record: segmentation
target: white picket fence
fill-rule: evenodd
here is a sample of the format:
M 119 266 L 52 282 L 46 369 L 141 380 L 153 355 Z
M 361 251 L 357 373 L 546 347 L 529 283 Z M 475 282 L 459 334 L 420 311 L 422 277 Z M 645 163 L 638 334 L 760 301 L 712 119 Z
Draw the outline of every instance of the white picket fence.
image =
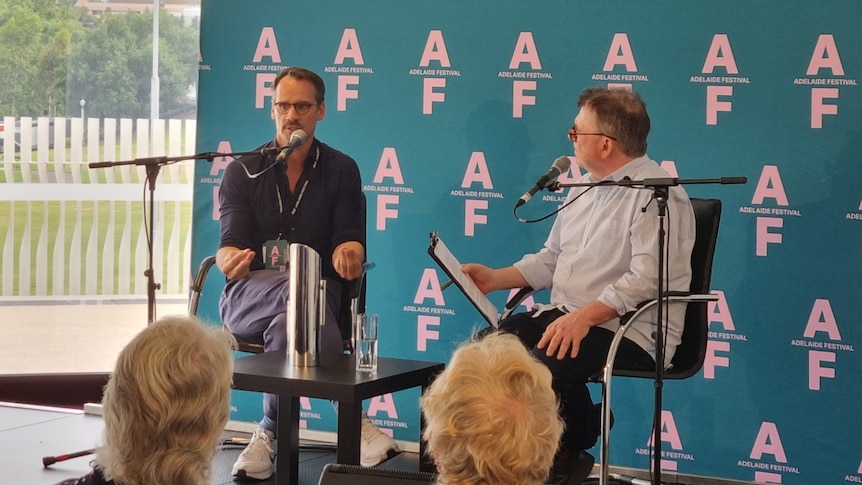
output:
M 46 299 L 133 298 L 146 295 L 148 259 L 146 229 L 149 195 L 146 166 L 133 164 L 93 169 L 88 166 L 91 162 L 126 161 L 155 156 L 180 157 L 194 154 L 196 120 L 157 120 L 152 127 L 148 119 L 14 118 L 6 116 L 3 120 L 2 169 L 0 183 L 0 299 L 18 301 Z M 183 161 L 162 166 L 154 185 L 155 221 L 153 235 L 155 279 L 162 295 L 186 295 L 190 277 L 189 272 L 194 161 Z

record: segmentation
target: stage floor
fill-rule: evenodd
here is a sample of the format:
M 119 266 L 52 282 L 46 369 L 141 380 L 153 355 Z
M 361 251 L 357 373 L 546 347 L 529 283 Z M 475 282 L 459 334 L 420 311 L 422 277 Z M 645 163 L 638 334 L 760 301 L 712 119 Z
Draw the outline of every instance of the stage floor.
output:
M 106 372 L 112 371 L 118 354 L 133 337 L 147 326 L 147 301 L 116 302 L 111 300 L 96 300 L 80 302 L 68 302 L 64 300 L 32 302 L 0 300 L 0 374 L 44 374 Z M 157 316 L 180 315 L 187 313 L 187 300 L 165 299 L 157 301 Z
M 42 457 L 62 455 L 93 448 L 100 442 L 103 422 L 100 416 L 73 410 L 0 403 L 0 468 L 3 472 L 2 482 L 33 485 L 53 485 L 67 478 L 76 478 L 89 473 L 92 454 L 53 464 L 47 468 L 42 465 Z M 336 461 L 334 447 L 324 445 L 301 450 L 300 454 L 299 485 L 317 485 L 323 466 Z M 230 474 L 233 462 L 243 449 L 243 445 L 226 445 L 220 447 L 213 459 L 212 484 L 236 484 Z M 419 470 L 419 458 L 417 453 L 404 452 L 384 463 L 387 468 Z M 228 440 L 233 437 L 248 438 L 250 434 L 241 432 L 225 432 L 221 440 Z M 266 481 L 252 481 L 258 484 L 275 484 L 274 477 Z

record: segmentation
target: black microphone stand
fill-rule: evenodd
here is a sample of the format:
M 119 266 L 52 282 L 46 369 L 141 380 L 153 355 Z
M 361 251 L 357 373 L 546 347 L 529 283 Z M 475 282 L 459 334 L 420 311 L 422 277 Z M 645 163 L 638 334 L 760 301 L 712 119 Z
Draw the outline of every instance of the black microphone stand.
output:
M 206 152 L 188 156 L 179 156 L 169 157 L 165 156 L 145 157 L 122 161 L 115 161 L 95 162 L 88 164 L 88 168 L 102 168 L 129 165 L 142 166 L 146 167 L 146 179 L 149 190 L 149 211 L 146 235 L 147 239 L 148 261 L 148 267 L 143 274 L 147 277 L 148 325 L 156 320 L 155 302 L 157 290 L 161 288 L 160 284 L 155 282 L 153 262 L 154 228 L 154 198 L 155 184 L 162 166 L 181 161 L 190 160 L 205 160 L 211 163 L 215 157 L 236 157 L 244 155 L 273 153 L 282 150 L 274 147 L 259 150 L 227 153 L 211 152 Z
M 618 181 L 603 181 L 595 183 L 554 183 L 548 189 L 556 192 L 559 188 L 570 187 L 621 186 L 636 188 L 653 189 L 653 194 L 650 200 L 655 200 L 657 205 L 658 226 L 657 283 L 657 298 L 655 344 L 655 367 L 653 431 L 653 475 L 655 485 L 661 485 L 661 450 L 662 446 L 661 435 L 661 419 L 664 364 L 664 337 L 662 324 L 664 308 L 668 302 L 667 293 L 663 291 L 665 267 L 665 242 L 666 234 L 664 225 L 670 186 L 697 184 L 743 184 L 747 182 L 747 177 L 726 177 L 707 179 L 679 179 L 674 177 L 650 178 L 637 181 L 626 177 Z M 602 472 L 601 485 L 606 481 L 606 472 Z M 607 470 L 607 464 L 602 461 L 603 470 Z M 607 454 L 603 453 L 606 461 Z

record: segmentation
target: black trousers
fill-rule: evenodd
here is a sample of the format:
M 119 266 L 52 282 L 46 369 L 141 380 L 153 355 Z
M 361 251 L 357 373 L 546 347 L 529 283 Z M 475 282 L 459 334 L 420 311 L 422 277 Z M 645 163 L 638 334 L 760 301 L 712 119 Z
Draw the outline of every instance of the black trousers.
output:
M 565 312 L 555 309 L 546 311 L 534 317 L 535 312 L 514 314 L 500 323 L 500 330 L 516 334 L 525 345 L 532 350 L 533 354 L 550 369 L 553 377 L 553 387 L 560 400 L 562 417 L 566 425 L 561 444 L 571 451 L 588 449 L 594 446 L 600 433 L 600 418 L 596 412 L 587 386 L 588 378 L 603 369 L 614 332 L 597 326 L 593 327 L 581 343 L 578 355 L 574 359 L 568 356 L 559 361 L 555 356 L 549 357 L 545 355 L 545 350 L 536 348 L 546 327 Z M 624 338 L 620 344 L 614 366 L 642 370 L 652 370 L 656 367 L 653 357 L 633 341 Z

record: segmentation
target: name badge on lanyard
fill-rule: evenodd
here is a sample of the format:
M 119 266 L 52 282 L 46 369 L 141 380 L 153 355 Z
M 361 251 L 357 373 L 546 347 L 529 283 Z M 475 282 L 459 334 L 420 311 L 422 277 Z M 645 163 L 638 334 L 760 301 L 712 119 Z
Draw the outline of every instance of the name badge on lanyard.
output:
M 282 272 L 286 272 L 289 267 L 289 243 L 285 240 L 279 239 L 277 240 L 267 240 L 263 246 L 263 257 L 266 269 L 276 270 Z
M 279 233 L 278 238 L 274 240 L 266 240 L 263 246 L 263 257 L 266 269 L 272 269 L 283 272 L 287 271 L 289 267 L 289 244 L 286 240 L 281 239 L 282 233 Z M 289 217 L 293 217 L 296 213 L 302 200 L 309 182 L 310 175 L 305 178 L 292 209 L 289 213 Z M 280 189 L 276 182 L 276 193 L 278 202 L 279 214 L 284 216 L 284 206 Z M 320 153 L 319 145 L 316 149 L 314 161 L 310 170 L 313 172 L 317 165 Z

